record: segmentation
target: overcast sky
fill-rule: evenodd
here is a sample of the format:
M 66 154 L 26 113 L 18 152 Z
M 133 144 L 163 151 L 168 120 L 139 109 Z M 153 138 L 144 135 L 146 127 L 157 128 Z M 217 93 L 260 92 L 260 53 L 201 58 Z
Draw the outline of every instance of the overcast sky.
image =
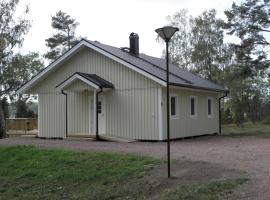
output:
M 21 0 L 18 11 L 19 11 L 27 4 L 31 10 L 28 17 L 31 21 L 32 26 L 30 31 L 25 38 L 23 50 L 24 54 L 30 51 L 37 51 L 42 54 L 46 52 L 45 39 L 52 35 L 51 20 L 51 16 L 55 14 L 59 9 L 69 14 L 73 17 L 80 23 L 76 31 L 78 36 L 86 37 L 90 40 L 96 40 L 106 44 L 118 47 L 129 46 L 129 35 L 132 31 L 138 33 L 140 38 L 140 52 L 159 57 L 160 58 L 163 46 L 155 41 L 156 37 L 155 29 L 167 25 L 166 16 L 171 15 L 180 9 L 187 8 L 192 16 L 196 16 L 205 10 L 215 8 L 219 17 L 224 17 L 223 11 L 231 7 L 233 0 L 132 0 L 71 0 Z

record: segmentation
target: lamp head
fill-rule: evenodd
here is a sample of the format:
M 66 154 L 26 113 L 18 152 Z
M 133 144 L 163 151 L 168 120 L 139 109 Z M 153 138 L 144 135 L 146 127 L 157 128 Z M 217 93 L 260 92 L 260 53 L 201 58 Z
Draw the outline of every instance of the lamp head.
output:
M 155 31 L 155 33 L 156 31 L 159 36 L 160 37 L 164 40 L 166 41 L 164 42 L 169 42 L 171 38 L 175 33 L 175 32 L 179 31 L 179 29 L 175 27 L 169 26 L 164 26 L 164 27 L 156 29 Z

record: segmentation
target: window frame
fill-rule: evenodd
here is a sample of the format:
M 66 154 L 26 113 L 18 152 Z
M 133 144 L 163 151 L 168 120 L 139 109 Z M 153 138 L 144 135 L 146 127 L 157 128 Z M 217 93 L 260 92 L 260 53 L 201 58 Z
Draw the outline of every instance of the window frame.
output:
M 207 113 L 208 118 L 213 118 L 214 116 L 214 110 L 213 101 L 213 97 L 207 97 L 207 108 L 206 106 L 207 110 L 206 109 Z M 208 109 L 209 109 L 208 105 L 209 107 L 208 101 L 211 100 L 211 114 L 209 114 Z
M 197 96 L 191 95 L 189 99 L 189 108 L 190 118 L 195 119 L 197 119 Z M 194 113 L 192 116 L 191 109 L 191 99 L 194 99 Z
M 170 99 L 168 100 L 170 100 L 169 104 L 170 118 L 171 119 L 178 119 L 179 117 L 179 111 L 178 113 L 179 109 L 179 105 L 178 100 L 179 102 L 178 98 L 179 99 L 177 94 L 170 94 Z M 171 112 L 171 99 L 172 97 L 175 98 L 175 115 L 172 115 Z

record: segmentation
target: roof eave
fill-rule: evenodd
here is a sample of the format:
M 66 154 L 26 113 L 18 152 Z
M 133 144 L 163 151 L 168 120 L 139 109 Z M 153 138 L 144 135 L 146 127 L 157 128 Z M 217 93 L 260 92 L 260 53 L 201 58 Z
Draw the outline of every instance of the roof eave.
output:
M 188 85 L 173 83 L 168 84 L 170 85 L 180 87 L 187 88 L 191 88 L 201 90 L 214 92 L 221 93 L 225 93 L 227 92 L 228 94 L 229 90 L 223 89 L 225 90 L 219 89 L 209 88 L 197 86 L 192 85 Z

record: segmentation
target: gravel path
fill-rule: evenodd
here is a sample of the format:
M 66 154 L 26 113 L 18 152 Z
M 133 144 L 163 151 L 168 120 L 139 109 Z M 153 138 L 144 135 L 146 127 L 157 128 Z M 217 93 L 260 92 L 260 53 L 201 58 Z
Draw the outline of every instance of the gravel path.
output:
M 206 161 L 211 163 L 220 164 L 226 167 L 241 170 L 246 172 L 250 175 L 251 179 L 249 187 L 240 191 L 243 199 L 270 200 L 270 139 L 265 139 L 253 137 L 233 137 L 211 136 L 187 139 L 171 142 L 171 159 L 186 159 L 196 161 Z M 28 145 L 30 144 L 42 148 L 55 148 L 94 151 L 100 151 L 124 153 L 134 153 L 142 155 L 148 155 L 159 158 L 166 158 L 166 143 L 162 142 L 140 142 L 128 143 L 106 142 L 100 142 L 79 140 L 75 141 L 67 140 L 56 140 L 29 138 L 11 138 L 0 140 L 0 145 Z

